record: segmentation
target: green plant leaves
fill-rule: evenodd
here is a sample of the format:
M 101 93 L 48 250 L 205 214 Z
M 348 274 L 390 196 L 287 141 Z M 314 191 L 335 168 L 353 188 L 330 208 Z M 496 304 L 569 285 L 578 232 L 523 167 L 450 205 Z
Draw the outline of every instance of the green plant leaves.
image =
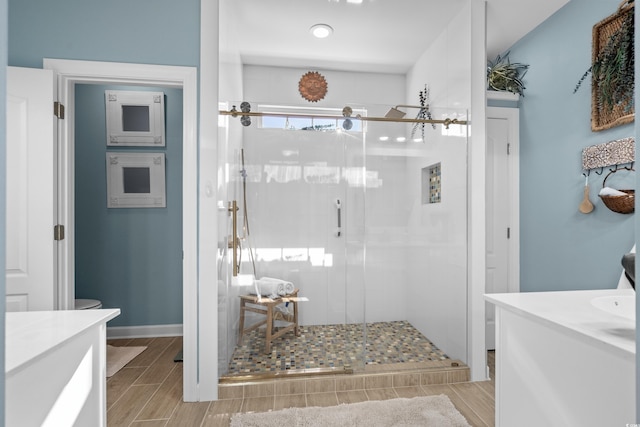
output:
M 597 106 L 599 111 L 609 111 L 618 106 L 624 106 L 624 110 L 628 112 L 633 108 L 634 100 L 634 69 L 635 65 L 634 42 L 634 12 L 626 13 L 619 29 L 613 33 L 596 57 L 591 66 L 582 76 L 574 89 L 575 94 L 590 73 L 592 77 L 592 84 L 598 89 Z
M 510 62 L 509 57 L 510 52 L 507 52 L 503 55 L 498 55 L 494 61 L 489 61 L 487 67 L 487 81 L 490 88 L 499 91 L 506 91 L 524 96 L 524 91 L 525 87 L 522 79 L 525 75 L 529 67 L 529 64 L 515 63 Z

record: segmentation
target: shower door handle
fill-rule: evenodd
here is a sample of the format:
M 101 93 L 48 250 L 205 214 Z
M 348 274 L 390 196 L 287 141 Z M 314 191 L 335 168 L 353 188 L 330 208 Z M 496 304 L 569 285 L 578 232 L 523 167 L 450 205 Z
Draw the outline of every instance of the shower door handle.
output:
M 336 199 L 335 204 L 335 205 L 337 209 L 337 228 L 335 232 L 336 237 L 341 237 L 341 203 L 340 199 Z
M 228 210 L 232 217 L 232 233 L 231 240 L 229 245 L 232 250 L 232 259 L 233 265 L 232 276 L 235 277 L 237 276 L 239 272 L 238 257 L 239 241 L 237 233 L 237 214 L 238 210 L 237 201 L 233 200 L 232 202 L 229 202 Z

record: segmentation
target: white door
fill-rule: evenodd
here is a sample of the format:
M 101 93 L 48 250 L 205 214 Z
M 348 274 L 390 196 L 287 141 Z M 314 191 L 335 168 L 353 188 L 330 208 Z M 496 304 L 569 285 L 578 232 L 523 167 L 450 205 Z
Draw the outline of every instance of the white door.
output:
M 55 189 L 54 168 L 54 140 L 55 124 L 53 112 L 54 80 L 52 70 L 7 67 L 7 143 L 6 152 L 7 168 L 6 211 L 6 311 L 20 311 L 53 310 L 55 290 L 54 271 L 55 252 L 54 229 L 54 194 Z
M 519 159 L 512 157 L 517 149 L 517 109 L 489 108 L 487 124 L 486 189 L 486 293 L 506 293 L 516 290 L 519 286 L 517 282 L 517 245 L 512 244 L 517 231 L 517 209 L 513 207 L 517 202 L 517 167 L 513 167 Z M 495 309 L 493 305 L 486 303 L 486 341 L 487 349 L 495 349 Z

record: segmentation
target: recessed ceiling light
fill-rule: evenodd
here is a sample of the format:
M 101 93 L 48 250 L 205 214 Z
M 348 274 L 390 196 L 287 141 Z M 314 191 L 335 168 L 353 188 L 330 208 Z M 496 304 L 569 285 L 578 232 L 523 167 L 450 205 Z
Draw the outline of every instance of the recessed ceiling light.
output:
M 381 141 L 388 141 L 389 139 L 389 137 L 387 136 L 380 136 L 379 139 Z
M 326 24 L 315 24 L 317 25 L 313 25 L 310 29 L 311 34 L 317 38 L 325 38 L 331 35 L 333 31 L 332 27 Z
M 406 138 L 404 137 L 397 137 L 396 140 L 398 142 L 405 142 L 406 140 Z
M 347 0 L 347 3 L 358 4 L 360 4 L 364 1 L 362 0 Z

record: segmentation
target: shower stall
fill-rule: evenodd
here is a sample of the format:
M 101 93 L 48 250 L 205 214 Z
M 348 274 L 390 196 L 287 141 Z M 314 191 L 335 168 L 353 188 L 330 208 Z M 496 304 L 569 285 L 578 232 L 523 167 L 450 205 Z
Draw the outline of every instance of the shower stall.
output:
M 398 106 L 407 116 L 388 114 L 393 105 L 350 105 L 336 108 L 302 107 L 256 102 L 229 101 L 220 105 L 219 128 L 219 235 L 218 267 L 219 369 L 221 377 L 271 376 L 326 372 L 353 374 L 386 364 L 439 363 L 449 360 L 467 361 L 467 111 L 431 108 L 428 115 L 418 107 Z M 292 329 L 274 341 L 266 353 L 264 325 L 240 336 L 240 297 L 256 294 L 255 280 L 267 277 L 291 282 L 297 290 L 298 334 Z M 282 303 L 278 308 L 280 315 L 274 323 L 275 330 L 286 325 L 293 304 Z M 265 316 L 251 312 L 245 315 L 245 326 L 261 321 Z

